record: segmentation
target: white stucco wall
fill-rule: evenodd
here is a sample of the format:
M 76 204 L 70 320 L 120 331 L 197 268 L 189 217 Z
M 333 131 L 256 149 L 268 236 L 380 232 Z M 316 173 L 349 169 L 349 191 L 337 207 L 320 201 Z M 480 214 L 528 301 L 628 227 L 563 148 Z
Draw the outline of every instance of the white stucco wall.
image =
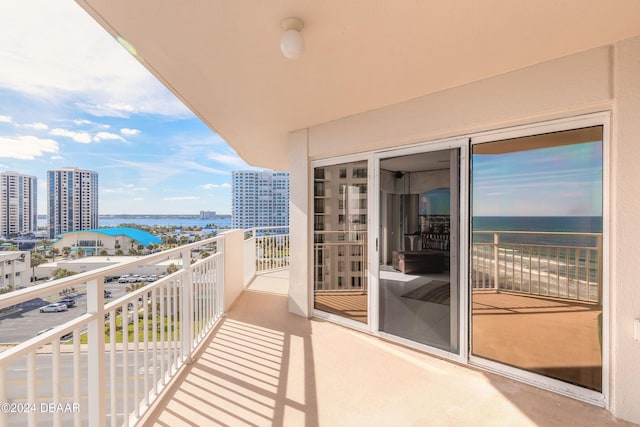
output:
M 290 233 L 290 263 L 289 312 L 309 318 L 312 312 L 310 286 L 312 275 L 312 268 L 308 267 L 311 260 L 309 243 L 310 229 L 313 219 L 313 211 L 310 206 L 310 190 L 312 183 L 311 173 L 308 157 L 308 134 L 306 130 L 293 133 L 289 135 L 290 171 L 290 217 L 289 221 Z
M 640 342 L 633 340 L 633 319 L 640 319 L 640 263 L 640 221 L 640 127 L 640 37 L 617 43 L 614 53 L 614 89 L 615 103 L 613 112 L 611 174 L 611 257 L 610 261 L 611 339 L 611 410 L 617 416 L 640 424 Z
M 244 273 L 244 256 L 237 256 L 244 253 L 244 230 L 232 230 L 223 232 L 224 238 L 224 310 L 226 313 L 245 288 Z
M 612 123 L 609 196 L 610 228 L 609 284 L 610 288 L 610 363 L 609 406 L 615 416 L 640 424 L 640 343 L 633 340 L 633 319 L 640 319 L 640 287 L 636 283 L 640 275 L 640 249 L 637 244 L 640 238 L 640 150 L 640 38 L 633 38 L 611 46 L 601 47 L 484 80 L 313 127 L 290 134 L 291 194 L 291 256 L 290 312 L 309 316 L 311 302 L 310 233 L 313 217 L 309 207 L 312 178 L 309 166 L 311 160 L 463 135 L 603 111 L 612 111 Z

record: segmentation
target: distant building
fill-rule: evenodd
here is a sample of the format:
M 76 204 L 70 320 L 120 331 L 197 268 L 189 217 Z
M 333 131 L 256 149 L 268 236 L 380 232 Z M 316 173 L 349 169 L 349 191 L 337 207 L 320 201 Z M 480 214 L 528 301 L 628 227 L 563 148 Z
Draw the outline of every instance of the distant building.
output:
M 216 211 L 200 211 L 199 219 L 215 219 L 217 218 Z
M 2 251 L 0 254 L 0 289 L 10 286 L 17 288 L 21 286 L 27 286 L 30 281 L 31 272 L 30 257 L 30 252 L 26 251 Z
M 289 173 L 278 171 L 232 171 L 232 227 L 244 229 L 254 227 L 289 226 L 289 202 L 290 196 Z
M 24 175 L 15 172 L 5 172 L 0 174 L 0 236 L 9 237 L 37 232 L 37 177 Z
M 48 202 L 47 211 L 48 215 L 49 237 L 53 238 L 58 234 L 72 231 L 93 229 L 98 227 L 98 172 L 80 169 L 72 167 L 47 171 L 47 180 Z

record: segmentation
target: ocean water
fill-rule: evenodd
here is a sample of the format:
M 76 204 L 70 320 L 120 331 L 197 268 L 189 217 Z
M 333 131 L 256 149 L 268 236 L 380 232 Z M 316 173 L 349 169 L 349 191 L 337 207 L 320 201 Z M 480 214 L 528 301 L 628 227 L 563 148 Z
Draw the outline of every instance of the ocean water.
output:
M 191 227 L 196 226 L 204 228 L 207 224 L 212 224 L 214 228 L 231 226 L 231 219 L 205 219 L 193 218 L 173 217 L 151 218 L 142 216 L 140 217 L 112 217 L 99 219 L 99 227 L 116 227 L 122 224 L 133 224 L 149 226 L 156 226 Z M 46 218 L 38 218 L 38 226 L 47 226 Z
M 601 216 L 566 216 L 548 217 L 539 216 L 535 217 L 472 217 L 473 243 L 493 242 L 493 234 L 475 233 L 482 231 L 496 231 L 500 232 L 511 231 L 546 233 L 602 233 L 603 225 Z M 501 233 L 500 238 L 501 243 L 515 243 L 549 245 L 586 246 L 596 245 L 596 237 L 565 235 L 559 235 L 541 234 L 529 235 Z

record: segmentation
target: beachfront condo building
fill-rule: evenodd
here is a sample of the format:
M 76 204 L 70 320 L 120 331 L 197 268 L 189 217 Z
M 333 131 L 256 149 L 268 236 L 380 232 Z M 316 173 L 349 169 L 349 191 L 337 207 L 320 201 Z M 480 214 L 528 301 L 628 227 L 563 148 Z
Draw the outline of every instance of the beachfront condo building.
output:
M 0 174 L 0 236 L 7 237 L 11 237 L 35 232 L 37 229 L 37 177 L 25 175 L 14 172 L 5 172 Z
M 47 209 L 48 217 L 49 237 L 54 238 L 57 234 L 73 231 L 92 229 L 98 227 L 98 173 L 93 171 L 85 170 L 74 167 L 63 168 L 47 171 L 47 187 L 48 195 L 47 200 L 48 204 Z
M 232 171 L 232 227 L 237 228 L 265 227 L 278 226 L 287 226 L 289 222 L 289 173 L 280 171 L 255 171 Z

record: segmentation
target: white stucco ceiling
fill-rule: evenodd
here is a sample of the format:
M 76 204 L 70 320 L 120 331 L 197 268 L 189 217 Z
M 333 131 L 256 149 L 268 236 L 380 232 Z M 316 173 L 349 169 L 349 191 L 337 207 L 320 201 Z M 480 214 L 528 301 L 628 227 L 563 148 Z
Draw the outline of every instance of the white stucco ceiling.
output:
M 408 0 L 247 0 L 166 1 L 148 0 L 77 0 L 109 33 L 123 37 L 135 47 L 141 62 L 167 86 L 212 129 L 218 133 L 251 165 L 285 169 L 288 164 L 287 136 L 290 132 L 485 78 L 640 34 L 640 0 L 476 0 L 456 1 Z M 285 59 L 279 51 L 282 18 L 296 16 L 304 20 L 305 53 L 295 61 Z

